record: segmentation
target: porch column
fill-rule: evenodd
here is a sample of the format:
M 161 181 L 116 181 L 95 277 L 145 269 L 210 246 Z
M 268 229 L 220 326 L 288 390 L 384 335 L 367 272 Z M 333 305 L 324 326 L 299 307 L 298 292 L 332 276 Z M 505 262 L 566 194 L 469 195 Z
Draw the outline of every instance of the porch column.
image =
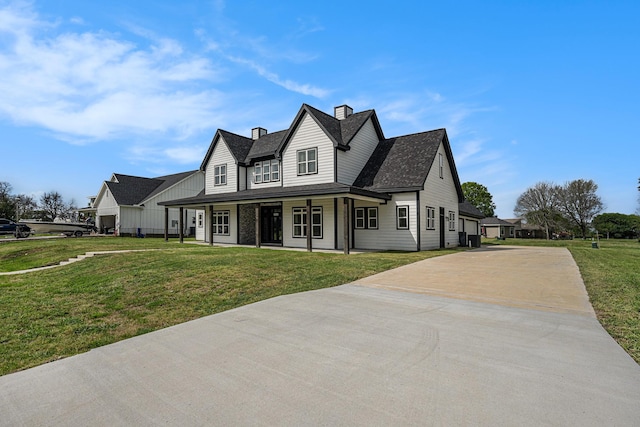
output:
M 312 212 L 312 200 L 307 198 L 306 203 L 306 214 L 307 246 L 307 251 L 312 253 L 312 216 L 311 218 Z
M 168 242 L 168 230 L 169 224 L 169 208 L 167 207 L 165 207 L 164 212 L 164 238 L 165 242 Z
M 179 211 L 180 215 L 179 216 L 179 235 L 180 243 L 184 243 L 184 208 L 180 206 Z
M 214 230 L 213 225 L 213 218 L 214 206 L 210 204 L 209 209 L 209 216 L 208 214 L 209 220 L 209 243 L 212 247 L 213 245 Z
M 261 248 L 261 205 L 258 203 L 255 209 L 255 244 L 257 248 Z
M 343 226 L 344 230 L 343 237 L 343 246 L 344 254 L 347 255 L 350 253 L 349 242 L 349 198 L 345 197 L 343 204 L 343 214 L 344 222 Z

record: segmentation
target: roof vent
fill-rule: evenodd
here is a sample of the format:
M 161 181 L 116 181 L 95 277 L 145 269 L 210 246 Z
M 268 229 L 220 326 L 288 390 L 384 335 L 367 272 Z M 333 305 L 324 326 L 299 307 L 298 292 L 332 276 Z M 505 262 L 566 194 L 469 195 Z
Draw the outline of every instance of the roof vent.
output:
M 334 115 L 338 120 L 342 120 L 348 117 L 353 114 L 353 109 L 347 105 L 340 105 L 342 106 L 334 107 Z
M 267 130 L 263 128 L 259 127 L 257 127 L 252 129 L 252 139 L 255 140 L 256 140 L 263 136 L 267 134 Z

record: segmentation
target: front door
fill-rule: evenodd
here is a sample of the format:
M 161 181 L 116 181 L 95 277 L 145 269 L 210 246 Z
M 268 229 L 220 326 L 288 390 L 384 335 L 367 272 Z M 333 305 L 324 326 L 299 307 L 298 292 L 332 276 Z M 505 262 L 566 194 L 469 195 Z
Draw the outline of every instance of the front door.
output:
M 265 244 L 280 245 L 282 244 L 282 206 L 261 206 L 261 243 Z

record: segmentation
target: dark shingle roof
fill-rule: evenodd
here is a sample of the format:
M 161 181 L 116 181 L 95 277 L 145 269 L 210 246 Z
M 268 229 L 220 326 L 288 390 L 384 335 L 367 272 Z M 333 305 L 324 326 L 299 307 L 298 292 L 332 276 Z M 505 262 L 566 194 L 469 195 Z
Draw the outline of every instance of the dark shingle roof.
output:
M 220 134 L 224 139 L 228 146 L 232 154 L 238 162 L 243 162 L 250 151 L 254 142 L 252 139 L 223 130 L 219 130 Z
M 267 133 L 254 142 L 247 156 L 244 161 L 245 163 L 257 158 L 274 156 L 279 146 L 287 132 L 287 129 L 272 133 Z
M 511 223 L 500 219 L 496 217 L 487 217 L 482 220 L 481 225 L 500 225 L 509 226 L 513 226 L 515 225 Z
M 139 204 L 145 200 L 163 191 L 179 182 L 197 171 L 190 171 L 154 178 L 149 178 L 113 173 L 117 181 L 104 181 L 111 192 L 118 205 L 124 205 L 129 206 Z
M 469 202 L 465 200 L 459 204 L 459 214 L 465 216 L 481 219 L 485 217 L 483 213 L 475 206 Z
M 433 162 L 438 149 L 446 134 L 444 129 L 443 129 L 387 139 L 380 142 L 354 183 L 355 186 L 375 191 L 417 190 L 422 188 Z

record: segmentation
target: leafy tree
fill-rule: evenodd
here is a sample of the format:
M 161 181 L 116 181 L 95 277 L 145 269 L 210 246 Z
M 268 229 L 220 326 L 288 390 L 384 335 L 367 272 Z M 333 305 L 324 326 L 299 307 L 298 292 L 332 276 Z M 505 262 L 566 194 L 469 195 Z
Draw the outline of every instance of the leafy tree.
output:
M 11 193 L 12 191 L 12 187 L 10 183 L 2 181 L 4 182 L 0 182 L 0 217 L 3 218 L 13 219 L 15 212 L 15 203 L 14 198 Z
M 464 198 L 476 207 L 487 217 L 494 217 L 496 206 L 492 199 L 492 196 L 484 185 L 474 182 L 464 182 L 462 187 Z
M 57 191 L 47 192 L 42 195 L 40 201 L 40 208 L 43 213 L 43 220 L 52 221 L 58 218 L 68 218 L 72 210 L 74 210 L 73 201 L 69 204 L 65 203 L 62 196 Z
M 633 238 L 637 236 L 640 231 L 640 216 L 636 215 L 629 215 L 618 213 L 606 213 L 595 216 L 592 222 L 593 227 L 601 234 L 607 237 L 622 238 Z
M 590 180 L 580 179 L 568 182 L 563 186 L 557 188 L 557 198 L 560 210 L 569 223 L 579 230 L 583 239 L 587 234 L 587 229 L 594 216 L 601 212 L 603 208 L 603 204 L 600 198 L 596 193 L 598 186 L 594 181 Z
M 528 189 L 518 197 L 514 208 L 514 212 L 517 216 L 524 217 L 528 224 L 537 225 L 544 228 L 547 240 L 549 239 L 551 229 L 561 224 L 563 219 L 560 209 L 560 204 L 558 198 L 558 186 L 552 183 L 544 182 L 539 182 Z

